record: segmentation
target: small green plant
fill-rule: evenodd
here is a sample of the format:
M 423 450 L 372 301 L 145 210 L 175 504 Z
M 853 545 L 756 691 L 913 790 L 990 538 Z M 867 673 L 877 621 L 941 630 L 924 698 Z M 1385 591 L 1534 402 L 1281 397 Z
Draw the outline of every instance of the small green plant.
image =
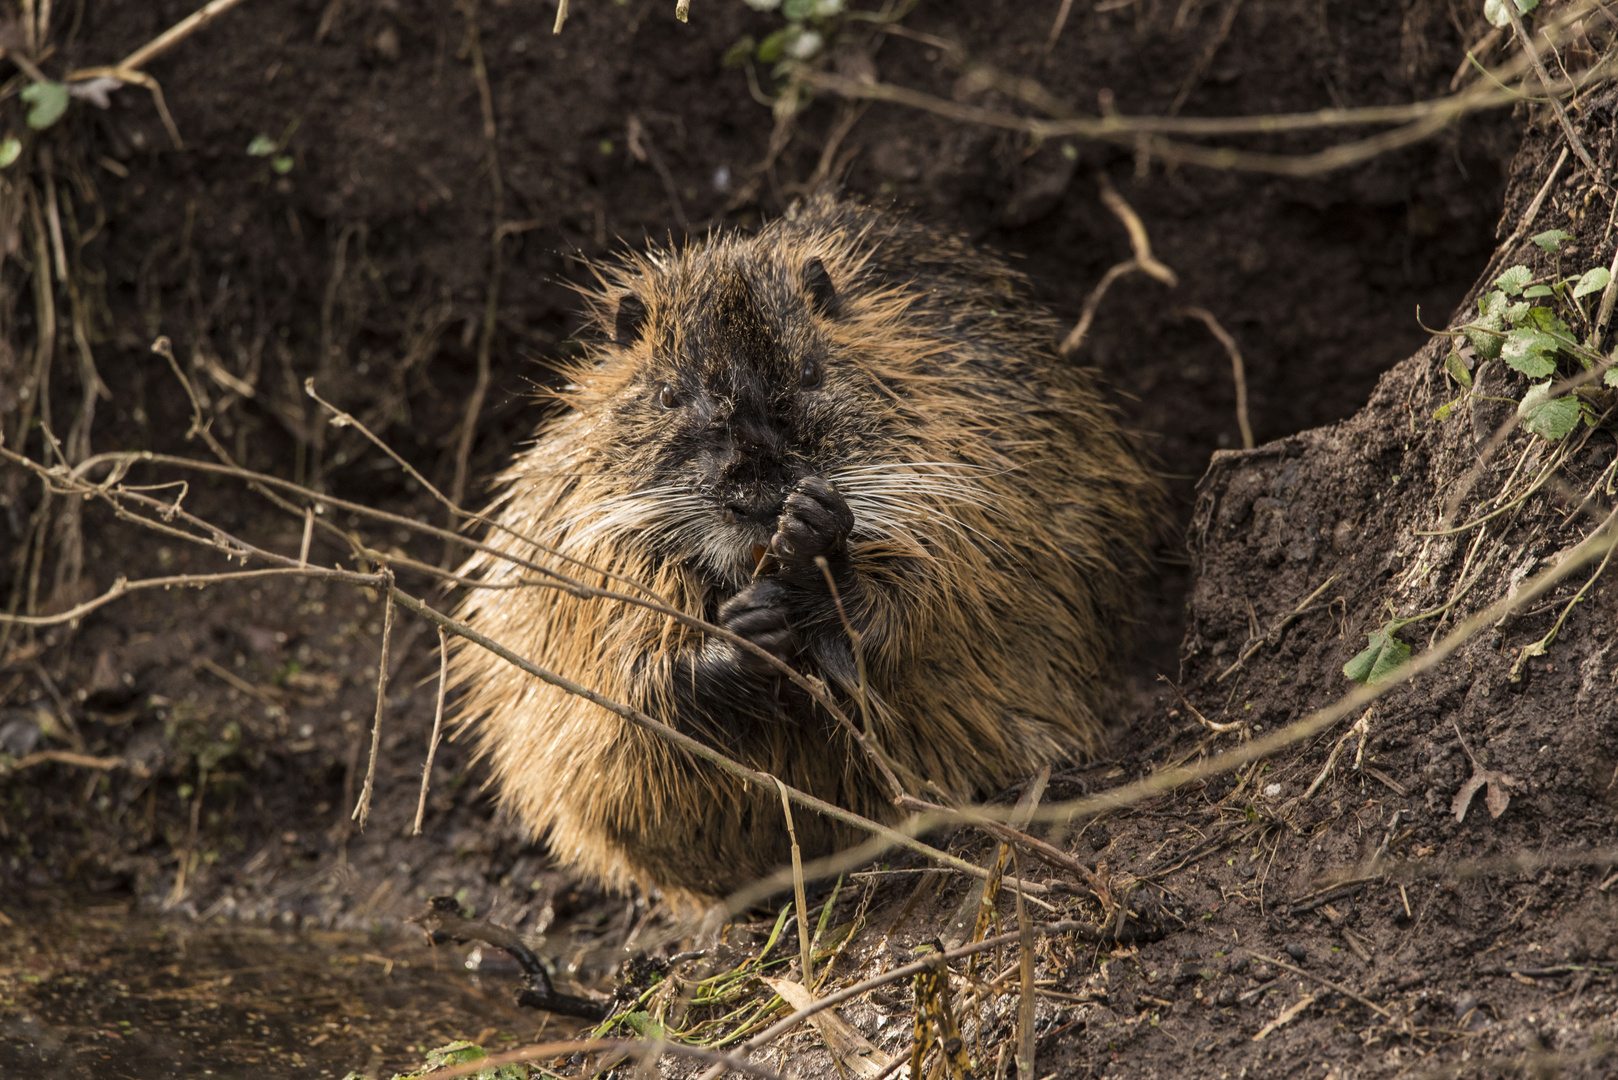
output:
M 1487 20 L 1494 26 L 1501 29 L 1508 29 L 1511 25 L 1510 19 L 1505 10 L 1504 5 L 1507 0 L 1486 0 L 1484 7 L 1484 14 Z M 1525 15 L 1539 7 L 1539 0 L 1515 0 L 1515 6 L 1520 15 Z
M 845 0 L 745 0 L 746 5 L 758 12 L 779 11 L 786 21 L 785 25 L 766 36 L 760 41 L 749 35 L 737 40 L 725 53 L 723 62 L 726 67 L 735 67 L 754 60 L 767 64 L 810 60 L 821 53 L 836 28 L 836 22 L 845 12 Z
M 49 128 L 65 113 L 70 99 L 68 88 L 64 84 L 46 80 L 31 83 L 20 91 L 19 98 L 30 106 L 25 120 L 29 128 L 39 131 Z
M 1368 634 L 1368 646 L 1344 665 L 1343 672 L 1346 677 L 1361 684 L 1372 685 L 1387 679 L 1408 661 L 1411 655 L 1411 647 L 1399 638 L 1398 633 L 1404 626 L 1440 616 L 1449 610 L 1456 602 L 1454 598 L 1445 605 L 1402 618 L 1394 615 L 1392 605 L 1388 605 L 1389 618 L 1375 631 Z
M 426 1064 L 420 1069 L 395 1078 L 397 1080 L 417 1080 L 442 1069 L 484 1060 L 489 1056 L 483 1047 L 470 1041 L 459 1040 L 431 1050 L 426 1055 Z M 526 1064 L 510 1063 L 481 1069 L 469 1075 L 470 1080 L 528 1080 L 532 1077 L 549 1074 L 537 1069 L 531 1070 Z M 351 1071 L 343 1080 L 368 1080 L 363 1074 Z
M 1368 685 L 1382 681 L 1409 660 L 1412 648 L 1397 637 L 1397 632 L 1405 621 L 1393 620 L 1368 635 L 1368 646 L 1349 661 L 1343 668 L 1344 675 L 1353 681 Z
M 1461 393 L 1435 410 L 1434 419 L 1445 422 L 1462 402 L 1477 399 L 1500 401 L 1514 405 L 1516 420 L 1532 435 L 1553 444 L 1563 441 L 1583 423 L 1593 427 L 1600 421 L 1601 385 L 1618 388 L 1618 354 L 1608 357 L 1599 352 L 1602 326 L 1611 315 L 1615 283 L 1608 268 L 1597 265 L 1569 275 L 1562 270 L 1563 245 L 1574 237 L 1557 228 L 1532 236 L 1532 243 L 1555 258 L 1555 272 L 1539 280 L 1527 265 L 1511 265 L 1494 282 L 1494 288 L 1478 299 L 1478 317 L 1447 334 L 1459 344 L 1444 357 L 1443 370 L 1459 386 Z M 1409 661 L 1412 648 L 1398 637 L 1403 626 L 1443 614 L 1466 592 L 1462 586 L 1444 606 L 1409 617 L 1397 617 L 1391 609 L 1382 625 L 1367 635 L 1367 646 L 1343 666 L 1344 676 L 1367 686 L 1389 678 Z M 1519 397 L 1491 397 L 1474 392 L 1475 375 L 1463 348 L 1483 362 L 1497 360 L 1526 377 L 1528 384 Z M 1468 524 L 1446 531 L 1461 532 L 1521 505 L 1545 480 L 1531 482 L 1522 494 Z
M 24 86 L 17 94 L 18 99 L 27 106 L 24 121 L 29 130 L 39 132 L 52 127 L 65 114 L 72 96 L 68 87 L 64 84 L 40 77 Z M 0 170 L 9 167 L 21 157 L 24 147 L 22 140 L 16 134 L 8 133 L 0 141 Z
M 1576 374 L 1569 361 L 1575 361 L 1587 372 L 1599 372 L 1606 387 L 1618 387 L 1618 366 L 1595 350 L 1599 315 L 1585 299 L 1605 292 L 1611 283 L 1611 273 L 1600 265 L 1566 277 L 1561 272 L 1560 248 L 1572 236 L 1560 230 L 1548 230 L 1531 238 L 1544 251 L 1558 255 L 1556 273 L 1537 282 L 1527 265 L 1511 266 L 1496 279 L 1494 288 L 1478 300 L 1478 318 L 1450 333 L 1467 341 L 1479 359 L 1498 359 L 1534 381 L 1521 398 L 1504 399 L 1516 405 L 1518 419 L 1530 433 L 1555 443 L 1570 434 L 1581 421 L 1594 426 L 1598 413 L 1590 398 L 1592 388 L 1587 384 L 1564 393 L 1554 390 L 1555 376 Z M 1463 392 L 1434 411 L 1435 420 L 1447 420 L 1461 401 L 1481 396 L 1473 393 L 1473 375 L 1458 347 L 1447 355 L 1443 366 Z M 1581 343 L 1573 326 L 1584 327 L 1588 339 Z
M 268 158 L 270 167 L 277 175 L 285 176 L 294 168 L 295 160 L 291 155 L 284 153 L 285 139 L 291 137 L 289 132 L 280 142 L 263 133 L 254 137 L 247 146 L 246 153 L 250 156 Z

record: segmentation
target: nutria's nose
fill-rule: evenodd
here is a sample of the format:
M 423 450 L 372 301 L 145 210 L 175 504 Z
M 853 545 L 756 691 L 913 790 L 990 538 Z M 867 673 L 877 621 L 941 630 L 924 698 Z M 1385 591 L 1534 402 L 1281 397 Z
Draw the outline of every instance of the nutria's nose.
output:
M 724 508 L 739 522 L 773 525 L 782 512 L 783 500 L 773 495 L 758 497 L 739 496 L 724 502 Z

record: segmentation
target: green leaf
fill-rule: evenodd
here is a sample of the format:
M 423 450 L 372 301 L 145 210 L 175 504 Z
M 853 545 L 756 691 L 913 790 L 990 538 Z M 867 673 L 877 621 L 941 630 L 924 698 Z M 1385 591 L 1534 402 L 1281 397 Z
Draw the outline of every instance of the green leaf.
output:
M 1504 29 L 1511 27 L 1511 21 L 1504 7 L 1505 0 L 1486 0 L 1484 7 L 1485 18 L 1493 25 L 1498 28 Z M 1525 14 L 1532 11 L 1538 6 L 1539 0 L 1516 0 L 1515 6 L 1518 12 Z
M 1553 253 L 1559 250 L 1562 243 L 1573 238 L 1573 235 L 1560 229 L 1552 229 L 1532 236 L 1531 240 L 1544 251 Z
M 1556 368 L 1555 354 L 1560 346 L 1557 340 L 1546 333 L 1529 328 L 1519 328 L 1509 333 L 1500 354 L 1509 366 L 1534 378 L 1539 378 L 1552 374 Z
M 294 158 L 289 155 L 278 155 L 271 158 L 270 163 L 271 169 L 277 174 L 282 176 L 286 175 L 293 169 L 295 162 Z
M 1485 360 L 1497 357 L 1501 350 L 1503 342 L 1501 338 L 1468 328 L 1465 332 L 1478 355 Z
M 1411 653 L 1410 646 L 1400 641 L 1394 631 L 1386 627 L 1368 635 L 1368 647 L 1350 660 L 1343 668 L 1344 675 L 1357 683 L 1372 684 L 1385 679 L 1408 661 Z
M 55 82 L 36 82 L 22 89 L 19 96 L 31 106 L 26 117 L 27 125 L 34 130 L 44 130 L 53 125 L 66 111 L 70 99 L 66 85 Z
M 758 60 L 764 63 L 773 63 L 780 60 L 785 51 L 789 38 L 794 36 L 799 28 L 792 26 L 788 26 L 771 33 L 759 44 L 756 55 Z
M 1434 411 L 1433 418 L 1437 421 L 1442 422 L 1447 420 L 1452 413 L 1456 405 L 1455 400 L 1442 405 Z
M 1549 308 L 1535 306 L 1531 309 L 1522 321 L 1522 324 L 1550 334 L 1558 334 L 1564 337 L 1572 337 L 1568 325 Z
M 637 1011 L 629 1013 L 623 1017 L 623 1022 L 637 1034 L 644 1038 L 661 1039 L 665 1037 L 665 1029 L 645 1011 Z
M 1607 286 L 1611 276 L 1608 270 L 1602 267 L 1596 267 L 1586 272 L 1579 280 L 1573 291 L 1572 295 L 1576 299 L 1601 290 Z
M 1542 378 L 1553 374 L 1556 369 L 1556 362 L 1551 358 L 1543 354 L 1534 353 L 1521 356 L 1507 358 L 1508 365 L 1532 378 Z
M 1489 311 L 1475 321 L 1470 327 L 1464 328 L 1464 332 L 1478 354 L 1484 359 L 1493 359 L 1500 354 L 1503 342 L 1501 337 L 1485 332 L 1489 330 L 1501 330 L 1503 323 L 1502 314 L 1498 311 Z M 1498 292 L 1490 296 L 1501 296 Z
M 1531 299 L 1552 296 L 1554 291 L 1547 285 L 1541 284 L 1531 286 L 1527 289 L 1522 294 L 1525 299 Z
M 430 1068 L 434 1069 L 484 1059 L 488 1055 L 480 1045 L 464 1040 L 457 1040 L 428 1052 L 427 1057 Z
M 1452 350 L 1445 359 L 1445 369 L 1464 389 L 1471 390 L 1473 383 L 1472 375 L 1458 351 Z
M 246 153 L 251 156 L 260 157 L 267 157 L 276 153 L 278 146 L 275 140 L 265 134 L 259 134 L 253 138 L 246 148 Z
M 1611 387 L 1618 387 L 1618 366 L 1614 366 L 1608 368 L 1604 376 L 1604 385 Z
M 1551 382 L 1545 382 L 1532 387 L 1519 404 L 1517 413 L 1524 426 L 1531 432 L 1549 441 L 1558 441 L 1566 436 L 1576 427 L 1581 415 L 1581 406 L 1577 397 L 1550 398 Z
M 1515 296 L 1521 293 L 1532 279 L 1532 274 L 1528 267 L 1521 265 L 1516 265 L 1507 269 L 1495 282 L 1498 288 L 1508 296 Z
M 757 40 L 751 35 L 745 35 L 732 44 L 723 55 L 721 62 L 723 68 L 732 68 L 741 66 L 751 59 L 758 46 Z
M 8 167 L 15 162 L 22 152 L 22 145 L 19 139 L 12 135 L 8 135 L 0 144 L 0 169 Z

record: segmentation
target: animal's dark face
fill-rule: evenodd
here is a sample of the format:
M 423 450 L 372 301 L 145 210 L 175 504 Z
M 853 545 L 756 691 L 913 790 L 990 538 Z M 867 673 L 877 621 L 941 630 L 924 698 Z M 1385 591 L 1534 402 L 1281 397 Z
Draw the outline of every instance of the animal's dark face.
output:
M 650 274 L 645 296 L 630 294 L 618 300 L 615 348 L 634 368 L 606 405 L 600 441 L 606 466 L 634 484 L 625 494 L 636 500 L 645 539 L 665 554 L 699 566 L 734 585 L 746 580 L 772 533 L 787 493 L 805 475 L 829 476 L 871 446 L 882 403 L 870 379 L 838 353 L 829 324 L 840 317 L 838 289 L 819 258 L 811 257 L 794 265 L 751 260 L 744 251 L 719 249 L 665 268 L 666 280 Z

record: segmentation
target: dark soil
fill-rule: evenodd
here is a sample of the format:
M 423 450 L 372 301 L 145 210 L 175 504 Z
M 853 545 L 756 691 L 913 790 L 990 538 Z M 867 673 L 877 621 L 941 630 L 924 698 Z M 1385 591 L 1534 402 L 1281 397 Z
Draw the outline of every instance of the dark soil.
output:
M 1150 1037 L 1172 1063 L 1192 1047 L 1226 1066 L 1324 1057 L 1356 1060 L 1352 1076 L 1393 1075 L 1413 1061 L 1478 1061 L 1476 1075 L 1512 1072 L 1541 1054 L 1558 1075 L 1608 1076 L 1613 1050 L 1618 903 L 1612 895 L 1618 764 L 1618 587 L 1603 576 L 1571 611 L 1549 653 L 1524 661 L 1524 647 L 1543 638 L 1588 579 L 1581 569 L 1523 614 L 1498 621 L 1425 679 L 1393 691 L 1367 711 L 1363 736 L 1342 735 L 1350 752 L 1311 796 L 1339 732 L 1324 736 L 1300 754 L 1271 760 L 1252 791 L 1236 800 L 1258 818 L 1234 816 L 1230 777 L 1176 800 L 1189 817 L 1203 804 L 1197 836 L 1218 835 L 1218 851 L 1172 892 L 1211 914 L 1196 935 L 1176 935 L 1170 952 L 1301 953 L 1310 972 L 1350 986 L 1413 1027 L 1401 1032 L 1338 995 L 1259 1049 L 1248 1042 L 1276 1008 L 1249 1009 L 1241 991 L 1267 983 L 1239 959 L 1199 986 L 1197 1001 L 1221 1005 L 1228 987 L 1240 1004 Z M 1552 566 L 1612 511 L 1609 468 L 1615 455 L 1611 390 L 1592 397 L 1607 426 L 1580 430 L 1557 497 L 1534 498 L 1481 531 L 1430 536 L 1448 500 L 1460 499 L 1452 524 L 1481 518 L 1516 464 L 1549 447 L 1517 428 L 1492 454 L 1485 447 L 1510 410 L 1482 399 L 1440 423 L 1433 415 L 1458 389 L 1442 375 L 1447 342 L 1439 339 L 1383 377 L 1365 408 L 1350 420 L 1280 440 L 1253 452 L 1218 455 L 1202 482 L 1191 534 L 1195 579 L 1183 672 L 1207 718 L 1276 728 L 1334 700 L 1346 687 L 1341 668 L 1389 616 L 1433 610 L 1460 595 L 1442 618 L 1409 626 L 1403 635 L 1418 651 L 1503 595 L 1528 573 Z M 1531 231 L 1560 227 L 1577 235 L 1570 257 L 1582 266 L 1611 259 L 1604 209 L 1586 214 L 1577 179 L 1554 190 Z M 1514 225 L 1546 178 L 1561 142 L 1558 132 L 1531 134 L 1515 168 L 1505 219 Z M 1497 818 L 1478 795 L 1461 818 L 1457 795 L 1484 768 L 1511 777 L 1514 795 Z M 1611 95 L 1586 102 L 1581 125 L 1606 170 L 1611 154 Z M 1496 362 L 1479 373 L 1484 393 L 1520 397 L 1528 380 Z M 1526 263 L 1538 277 L 1555 273 L 1554 258 L 1524 241 L 1493 264 Z M 1388 878 L 1354 888 L 1352 872 L 1383 847 L 1399 868 Z M 1322 985 L 1280 975 L 1259 998 L 1283 1006 Z M 1328 599 L 1279 634 L 1270 630 L 1334 574 Z M 1236 673 L 1219 682 L 1256 635 L 1266 641 Z M 1335 879 L 1351 886 L 1320 892 Z
M 665 0 L 577 4 L 563 35 L 550 35 L 551 8 L 493 0 L 475 14 L 498 136 L 490 159 L 465 12 L 420 0 L 287 0 L 235 9 L 152 65 L 187 149 L 174 150 L 148 94 L 125 87 L 105 112 L 78 105 L 48 137 L 85 245 L 96 365 L 111 394 L 97 408 L 91 446 L 197 455 L 184 394 L 149 344 L 161 332 L 207 395 L 214 433 L 243 465 L 436 524 L 444 512 L 356 434 L 323 426 L 302 381 L 360 417 L 442 489 L 455 484 L 458 425 L 478 383 L 494 223 L 504 224 L 488 383 L 471 450 L 469 500 L 536 422 L 531 390 L 569 350 L 582 263 L 647 237 L 757 224 L 807 188 L 846 105 L 816 100 L 771 159 L 772 117 L 724 53 L 779 24 L 728 0 L 700 0 L 682 28 Z M 1444 394 L 1415 311 L 1435 325 L 1456 309 L 1548 169 L 1546 137 L 1513 161 L 1524 118 L 1475 116 L 1423 144 L 1320 179 L 1275 179 L 1142 162 L 1117 147 L 1047 145 L 880 104 L 859 116 L 833 156 L 845 190 L 965 231 L 1019 260 L 1042 299 L 1070 320 L 1106 268 L 1130 255 L 1124 229 L 1095 196 L 1103 171 L 1140 215 L 1179 288 L 1129 276 L 1112 291 L 1079 360 L 1099 366 L 1170 480 L 1195 558 L 1169 537 L 1129 671 L 1136 706 L 1119 724 L 1117 762 L 1058 782 L 1050 799 L 1117 784 L 1196 748 L 1195 735 L 1153 680 L 1175 674 L 1210 716 L 1275 726 L 1343 692 L 1342 666 L 1371 628 L 1403 578 L 1413 508 L 1454 477 L 1459 427 L 1426 422 Z M 628 935 L 647 945 L 667 915 L 577 888 L 492 810 L 477 766 L 455 742 L 439 750 L 422 837 L 408 836 L 433 707 L 436 637 L 406 619 L 396 634 L 374 814 L 362 833 L 349 818 L 365 770 L 382 605 L 361 590 L 310 583 L 140 594 L 99 610 L 73 628 L 11 637 L 0 660 L 0 737 L 13 755 L 55 748 L 138 763 L 138 770 L 43 764 L 7 776 L 0 794 L 0 904 L 13 942 L 0 972 L 0 1074 L 104 1076 L 69 1033 L 164 1022 L 123 997 L 64 1011 L 83 966 L 142 987 L 131 967 L 171 965 L 186 979 L 217 979 L 224 962 L 173 959 L 163 938 L 135 962 L 46 915 L 64 902 L 169 914 L 170 926 L 236 924 L 362 935 L 301 938 L 315 954 L 395 956 L 401 924 L 431 895 L 456 894 L 491 920 L 539 934 L 585 986 L 604 984 Z M 1039 1075 L 1331 1075 L 1389 1075 L 1430 1056 L 1589 1051 L 1614 1008 L 1606 866 L 1371 886 L 1301 909 L 1320 875 L 1375 851 L 1396 808 L 1413 812 L 1390 851 L 1402 858 L 1580 850 L 1612 836 L 1613 663 L 1597 632 L 1615 611 L 1610 585 L 1581 609 L 1525 690 L 1501 682 L 1517 646 L 1544 633 L 1544 612 L 1467 653 L 1464 666 L 1378 705 L 1364 770 L 1340 769 L 1312 799 L 1296 802 L 1334 740 L 1271 764 L 1282 793 L 1227 805 L 1220 783 L 1092 825 L 1078 849 L 1151 881 L 1186 928 L 1095 968 L 1082 950 L 1060 974 L 1062 991 L 1105 994 L 1045 1013 Z M 1405 102 L 1446 92 L 1478 20 L 1417 0 L 1397 10 L 1246 0 L 1207 64 L 1224 5 L 1078 3 L 1053 53 L 1044 55 L 1055 4 L 924 3 L 904 22 L 1090 110 L 1105 91 L 1122 113 L 1166 113 L 1192 72 L 1186 115 L 1230 115 Z M 539 1030 L 497 1001 L 411 1006 L 460 993 L 411 967 L 408 980 L 344 990 L 378 1005 L 345 1013 L 367 1046 L 287 1028 L 208 1058 L 221 1071 L 255 1053 L 343 1071 L 404 1069 L 433 1038 Z M 127 578 L 226 569 L 218 554 L 156 536 L 88 507 L 83 580 L 43 563 L 40 607 L 60 610 Z M 123 56 L 190 11 L 192 1 L 89 2 L 51 72 Z M 968 93 L 947 50 L 852 23 L 836 63 L 869 54 L 881 78 L 949 97 Z M 186 508 L 268 548 L 295 553 L 303 527 L 236 483 L 191 476 Z M 1450 721 L 1491 765 L 1533 784 L 1498 821 L 1445 814 L 1469 768 Z M 1239 445 L 1228 357 L 1201 323 L 1171 314 L 1192 304 L 1211 310 L 1241 343 L 1259 452 L 1223 456 L 1194 491 L 1214 452 Z M 21 385 L 38 327 L 17 256 L 11 259 L 0 387 Z M 1338 571 L 1340 604 L 1306 617 L 1225 683 L 1211 683 L 1248 641 Z M 1249 949 L 1300 962 L 1408 1020 L 1397 1031 L 1349 999 L 1238 960 Z M 39 486 L 7 468 L 5 542 L 22 559 Z M 64 329 L 51 391 L 56 429 L 67 429 L 84 387 Z M 906 931 L 919 940 L 960 898 L 938 882 Z M 910 889 L 887 884 L 873 897 L 874 925 L 887 926 Z M 1250 141 L 1255 149 L 1303 153 L 1342 134 Z M 1252 1035 L 1305 993 L 1318 1001 L 1262 1043 Z M 165 1075 L 158 1060 L 182 1044 L 167 1037 L 123 1075 Z M 1542 211 L 1540 228 L 1569 221 L 1582 187 Z M 245 148 L 263 134 L 291 161 L 284 172 Z M 311 992 L 292 976 L 262 990 L 275 1003 Z M 436 564 L 442 548 L 369 531 Z M 311 560 L 330 566 L 348 551 L 317 536 Z M 17 399 L 0 391 L 0 419 L 13 446 Z M 129 922 L 124 939 L 151 941 L 157 923 Z

